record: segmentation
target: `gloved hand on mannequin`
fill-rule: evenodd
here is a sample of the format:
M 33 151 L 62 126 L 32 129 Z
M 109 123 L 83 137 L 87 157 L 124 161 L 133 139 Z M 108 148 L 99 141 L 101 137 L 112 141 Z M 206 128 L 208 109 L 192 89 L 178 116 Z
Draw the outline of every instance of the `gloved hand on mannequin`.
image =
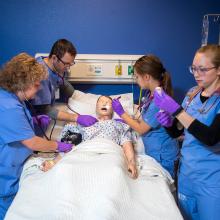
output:
M 162 126 L 167 127 L 171 127 L 173 123 L 173 119 L 172 117 L 168 112 L 164 111 L 160 111 L 156 113 L 156 117 L 158 121 Z
M 57 141 L 58 147 L 57 145 L 57 150 L 60 152 L 67 152 L 71 150 L 73 146 L 73 145 L 68 143 Z
M 81 125 L 86 127 L 90 126 L 94 124 L 98 121 L 95 117 L 88 115 L 78 115 L 77 119 L 77 123 Z
M 51 119 L 49 116 L 45 115 L 36 115 L 38 116 L 34 116 L 33 119 L 33 123 L 36 125 L 41 126 L 41 127 L 45 132 L 48 127 L 50 123 Z
M 121 118 L 121 115 L 125 113 L 125 112 L 119 100 L 117 99 L 113 99 L 112 102 L 112 107 L 115 113 L 116 112 Z
M 167 112 L 172 115 L 173 114 L 177 112 L 177 111 L 182 109 L 182 107 L 172 98 L 162 90 L 160 95 L 157 91 L 156 89 L 154 92 L 154 95 L 153 100 L 155 104 L 158 108 Z

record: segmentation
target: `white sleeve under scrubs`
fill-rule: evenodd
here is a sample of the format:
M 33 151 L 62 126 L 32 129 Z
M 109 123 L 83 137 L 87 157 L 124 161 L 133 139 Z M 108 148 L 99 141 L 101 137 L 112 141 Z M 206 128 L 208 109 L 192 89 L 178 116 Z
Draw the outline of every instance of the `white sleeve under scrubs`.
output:
M 0 217 L 2 214 L 2 207 L 8 203 L 4 202 L 6 198 L 14 197 L 18 189 L 19 180 L 25 160 L 32 154 L 32 150 L 24 146 L 21 142 L 23 140 L 29 139 L 35 136 L 34 132 L 32 128 L 32 119 L 26 107 L 21 104 L 18 99 L 15 95 L 4 90 L 0 89 L 0 147 Z

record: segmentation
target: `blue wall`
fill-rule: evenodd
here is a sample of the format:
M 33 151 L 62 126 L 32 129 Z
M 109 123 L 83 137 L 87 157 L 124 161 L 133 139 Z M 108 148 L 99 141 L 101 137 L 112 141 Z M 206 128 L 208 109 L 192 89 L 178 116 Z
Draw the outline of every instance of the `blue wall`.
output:
M 0 3 L 0 65 L 18 53 L 25 51 L 33 55 L 37 52 L 49 52 L 53 42 L 60 38 L 66 38 L 72 41 L 78 49 L 78 53 L 134 54 L 140 54 L 153 53 L 160 57 L 171 74 L 177 98 L 181 100 L 187 89 L 194 85 L 194 81 L 188 70 L 188 66 L 191 64 L 194 53 L 201 43 L 201 32 L 203 15 L 209 13 L 220 13 L 220 0 L 187 0 L 183 1 L 161 0 L 65 0 L 2 0 Z M 217 37 L 212 37 L 209 41 L 217 42 Z M 107 90 L 114 91 L 114 87 L 108 86 Z M 126 85 L 123 89 L 128 90 L 132 87 Z M 97 87 L 100 93 L 103 87 Z

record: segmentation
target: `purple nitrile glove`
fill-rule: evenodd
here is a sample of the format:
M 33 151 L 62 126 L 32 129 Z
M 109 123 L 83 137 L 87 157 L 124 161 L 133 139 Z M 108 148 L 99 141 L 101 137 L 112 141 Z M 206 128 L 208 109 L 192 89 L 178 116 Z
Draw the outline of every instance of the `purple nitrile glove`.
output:
M 160 111 L 156 113 L 156 117 L 158 121 L 162 126 L 167 127 L 171 127 L 173 123 L 173 119 L 172 117 L 168 112 L 164 111 Z
M 81 125 L 86 127 L 90 126 L 94 124 L 98 121 L 95 117 L 88 115 L 79 115 L 77 119 L 77 123 Z
M 57 149 L 59 152 L 67 152 L 71 150 L 73 146 L 73 145 L 68 143 L 57 141 L 58 146 Z
M 162 90 L 160 95 L 155 89 L 154 93 L 154 97 L 153 100 L 156 106 L 160 109 L 166 111 L 171 114 L 175 113 L 180 107 L 180 105 L 172 98 L 168 95 Z
M 34 116 L 33 119 L 33 123 L 39 126 L 41 126 L 41 128 L 45 131 L 49 125 L 51 120 L 51 118 L 49 116 L 45 115 L 36 115 L 38 116 Z
M 115 113 L 116 112 L 121 118 L 121 115 L 125 113 L 125 112 L 119 100 L 117 99 L 113 99 L 112 102 L 112 107 Z

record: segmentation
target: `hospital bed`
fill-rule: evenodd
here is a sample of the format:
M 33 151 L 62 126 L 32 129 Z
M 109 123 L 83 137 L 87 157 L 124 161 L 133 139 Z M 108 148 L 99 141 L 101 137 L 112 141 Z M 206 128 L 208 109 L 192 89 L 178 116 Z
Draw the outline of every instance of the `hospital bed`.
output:
M 139 176 L 136 180 L 130 178 L 125 163 L 123 151 L 118 145 L 109 140 L 103 139 L 94 139 L 92 140 L 83 142 L 77 146 L 70 152 L 64 155 L 62 159 L 50 170 L 47 172 L 40 171 L 39 167 L 43 161 L 49 158 L 53 158 L 54 154 L 31 157 L 26 163 L 23 170 L 20 181 L 20 188 L 13 202 L 6 215 L 6 220 L 29 220 L 34 219 L 56 220 L 60 219 L 65 220 L 69 219 L 86 220 L 132 220 L 136 219 L 141 220 L 167 220 L 178 220 L 182 218 L 173 196 L 173 181 L 169 173 L 165 170 L 151 157 L 144 155 L 143 150 L 143 145 L 138 138 L 134 146 L 138 154 L 137 161 Z M 86 94 L 79 91 L 75 91 L 73 96 L 69 101 L 69 108 L 82 114 L 86 114 L 95 115 L 95 104 L 98 96 L 93 94 Z M 132 94 L 120 94 L 121 98 L 121 102 L 127 112 L 132 114 L 133 110 Z M 54 139 L 58 139 L 64 124 L 58 123 L 55 127 L 52 137 Z M 65 105 L 58 106 L 65 111 Z

